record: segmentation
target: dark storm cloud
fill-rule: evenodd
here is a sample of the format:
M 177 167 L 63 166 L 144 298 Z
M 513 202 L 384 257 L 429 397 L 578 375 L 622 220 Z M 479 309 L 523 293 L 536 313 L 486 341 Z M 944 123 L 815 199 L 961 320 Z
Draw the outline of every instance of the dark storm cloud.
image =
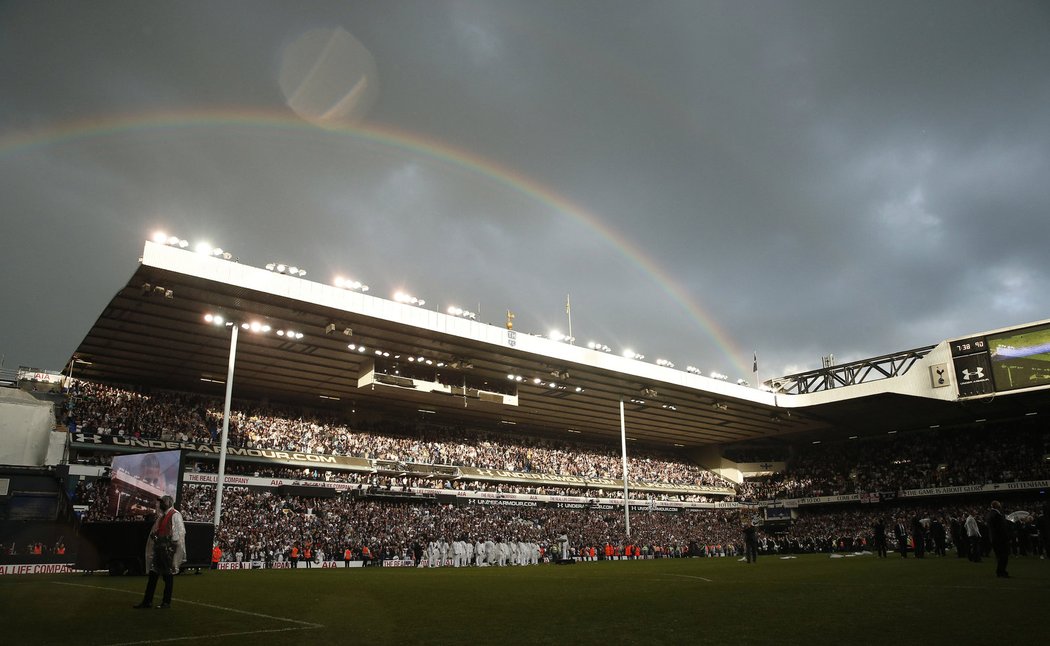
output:
M 4 255 L 10 267 L 41 267 L 0 288 L 7 316 L 0 340 L 6 363 L 58 369 L 132 267 L 143 240 L 156 227 L 228 247 L 249 264 L 288 259 L 322 282 L 338 272 L 366 281 L 380 297 L 405 286 L 437 305 L 481 306 L 483 320 L 501 325 L 509 308 L 525 332 L 566 331 L 565 295 L 571 292 L 574 335 L 741 377 L 757 348 L 765 377 L 817 366 L 823 353 L 845 360 L 878 355 L 1050 315 L 1045 289 L 1050 273 L 1047 253 L 1050 161 L 1050 10 L 1041 2 L 453 2 L 315 3 L 8 3 L 0 5 L 0 201 L 4 219 Z M 347 130 L 298 127 L 277 81 L 285 48 L 310 29 L 342 28 L 368 49 L 375 61 L 379 96 L 361 127 L 400 134 L 397 146 Z M 165 113 L 142 127 L 55 139 L 64 127 Z M 225 120 L 178 121 L 188 115 L 222 115 Z M 461 153 L 478 160 L 478 168 L 454 161 Z M 265 114 L 262 124 L 235 116 Z

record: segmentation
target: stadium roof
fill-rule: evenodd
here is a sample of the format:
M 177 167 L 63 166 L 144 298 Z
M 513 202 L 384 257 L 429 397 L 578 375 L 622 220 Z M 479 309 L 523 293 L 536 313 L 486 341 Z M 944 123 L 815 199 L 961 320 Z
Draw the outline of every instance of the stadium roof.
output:
M 223 397 L 230 354 L 231 328 L 206 323 L 206 314 L 222 316 L 226 322 L 269 324 L 269 334 L 239 333 L 235 365 L 233 398 L 296 404 L 335 411 L 349 417 L 377 413 L 471 427 L 504 428 L 509 432 L 619 441 L 622 400 L 627 437 L 650 446 L 685 449 L 765 438 L 813 439 L 846 432 L 860 434 L 977 423 L 1035 413 L 1049 414 L 1046 391 L 960 403 L 954 389 L 932 389 L 926 365 L 949 360 L 945 343 L 924 354 L 906 375 L 812 394 L 788 395 L 731 383 L 494 326 L 149 241 L 137 270 L 106 306 L 75 352 L 74 376 L 98 381 L 150 386 Z M 397 374 L 414 370 L 435 376 L 414 382 Z

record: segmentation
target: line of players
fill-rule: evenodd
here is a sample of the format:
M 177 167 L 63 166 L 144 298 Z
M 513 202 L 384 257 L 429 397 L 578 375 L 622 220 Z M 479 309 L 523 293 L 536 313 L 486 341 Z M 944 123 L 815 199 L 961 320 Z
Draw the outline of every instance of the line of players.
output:
M 450 543 L 442 538 L 434 538 L 427 543 L 424 554 L 418 559 L 420 567 L 441 567 L 446 564 L 455 567 L 467 567 L 472 565 L 480 567 L 493 566 L 499 567 L 537 565 L 544 556 L 543 549 L 536 542 L 509 540 L 510 541 L 478 540 L 474 542 L 464 539 L 455 540 Z

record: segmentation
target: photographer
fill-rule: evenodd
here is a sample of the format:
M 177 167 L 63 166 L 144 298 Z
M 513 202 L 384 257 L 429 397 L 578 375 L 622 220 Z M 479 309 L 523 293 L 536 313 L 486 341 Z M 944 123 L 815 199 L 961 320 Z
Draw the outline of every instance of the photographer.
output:
M 163 602 L 158 607 L 163 609 L 170 608 L 173 588 L 173 577 L 179 571 L 179 567 L 185 559 L 185 527 L 181 513 L 173 508 L 173 497 L 166 495 L 158 499 L 159 511 L 146 544 L 145 560 L 149 578 L 142 602 L 133 607 L 139 609 L 148 609 L 152 607 L 153 598 L 159 576 L 164 579 Z

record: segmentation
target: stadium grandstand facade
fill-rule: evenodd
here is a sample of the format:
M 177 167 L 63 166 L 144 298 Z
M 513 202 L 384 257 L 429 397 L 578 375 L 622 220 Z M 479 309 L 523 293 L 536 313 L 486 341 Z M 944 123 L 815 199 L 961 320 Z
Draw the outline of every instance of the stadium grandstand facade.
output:
M 527 564 L 531 559 L 739 555 L 744 525 L 760 525 L 762 551 L 867 550 L 877 519 L 920 518 L 919 541 L 933 540 L 939 524 L 956 545 L 961 518 L 997 496 L 1015 513 L 1017 550 L 1046 552 L 1046 490 L 1050 473 L 1050 320 L 946 340 L 933 345 L 747 385 L 640 361 L 306 279 L 294 272 L 260 268 L 158 242 L 147 242 L 137 269 L 103 309 L 61 375 L 23 368 L 0 389 L 0 540 L 4 567 L 70 566 L 83 550 L 85 528 L 134 514 L 137 492 L 152 492 L 157 480 L 110 470 L 116 457 L 176 451 L 180 502 L 187 519 L 209 529 L 197 551 L 210 553 L 212 537 L 229 564 L 290 565 L 310 546 L 313 560 L 323 563 Z M 92 567 L 134 571 L 137 564 L 94 555 Z

